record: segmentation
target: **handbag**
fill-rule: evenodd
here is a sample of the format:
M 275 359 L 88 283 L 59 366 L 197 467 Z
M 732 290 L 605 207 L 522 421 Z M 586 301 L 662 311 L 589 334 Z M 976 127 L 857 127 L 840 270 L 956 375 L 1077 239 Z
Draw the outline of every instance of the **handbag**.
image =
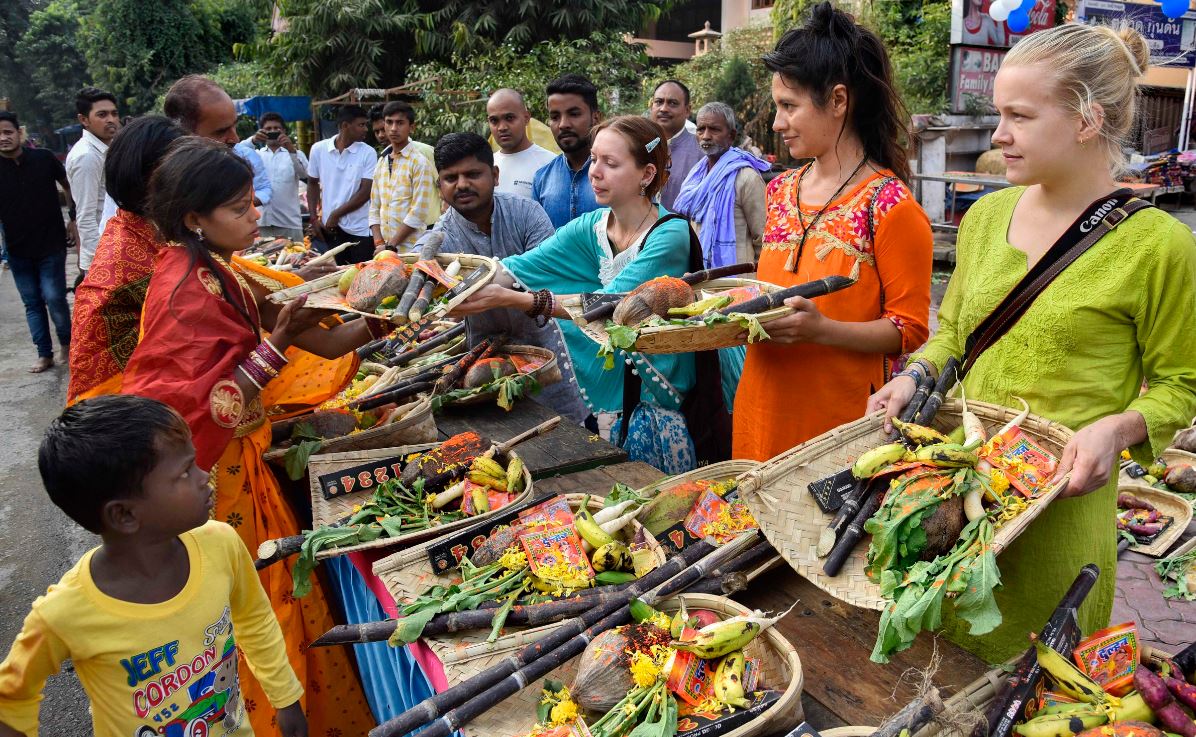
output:
M 957 373 L 957 379 L 961 381 L 980 355 L 1004 335 L 1025 313 L 1033 303 L 1060 274 L 1106 235 L 1135 213 L 1154 206 L 1135 197 L 1129 189 L 1120 189 L 1091 203 L 997 306 L 967 337 Z

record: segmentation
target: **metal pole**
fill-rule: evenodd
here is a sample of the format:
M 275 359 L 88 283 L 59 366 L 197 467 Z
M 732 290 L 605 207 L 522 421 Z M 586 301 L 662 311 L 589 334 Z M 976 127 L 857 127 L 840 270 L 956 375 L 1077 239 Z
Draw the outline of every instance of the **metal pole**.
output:
M 1188 140 L 1190 133 L 1190 123 L 1192 114 L 1194 87 L 1194 82 L 1196 82 L 1196 74 L 1194 74 L 1193 67 L 1187 68 L 1187 78 L 1185 86 L 1185 92 L 1182 117 L 1177 148 L 1181 151 L 1186 149 Z

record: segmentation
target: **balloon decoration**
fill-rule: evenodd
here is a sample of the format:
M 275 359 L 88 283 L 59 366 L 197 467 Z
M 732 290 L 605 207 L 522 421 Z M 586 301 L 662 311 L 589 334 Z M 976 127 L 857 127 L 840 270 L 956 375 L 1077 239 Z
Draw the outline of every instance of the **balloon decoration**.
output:
M 1162 0 L 1161 4 L 1163 13 L 1166 17 L 1172 20 L 1176 20 L 1188 12 L 1189 8 L 1189 0 Z
M 995 1 L 989 8 L 989 13 L 993 20 L 999 23 L 1006 21 L 1012 11 L 1009 8 L 1003 4 Z
M 1006 22 L 1011 33 L 1018 34 L 1024 33 L 1028 28 L 1030 24 L 1029 14 L 1020 8 L 1010 13 Z

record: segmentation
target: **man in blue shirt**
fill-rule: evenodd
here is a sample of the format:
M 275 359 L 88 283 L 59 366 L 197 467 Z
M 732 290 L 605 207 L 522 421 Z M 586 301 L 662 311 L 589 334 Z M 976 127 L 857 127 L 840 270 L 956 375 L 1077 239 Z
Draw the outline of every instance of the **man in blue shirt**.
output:
M 560 228 L 574 218 L 598 208 L 589 179 L 591 139 L 590 131 L 602 118 L 597 99 L 597 88 L 585 77 L 575 74 L 566 74 L 549 84 L 546 89 L 550 128 L 562 153 L 538 171 L 533 180 L 532 198 L 543 206 L 555 228 Z
M 255 205 L 261 206 L 268 205 L 272 198 L 272 188 L 269 174 L 260 155 L 250 146 L 242 146 L 236 130 L 237 115 L 233 100 L 216 82 L 200 75 L 187 75 L 175 82 L 168 91 L 164 103 L 164 111 L 167 117 L 174 119 L 189 133 L 227 144 L 242 158 L 250 164 L 254 172 L 253 183 Z

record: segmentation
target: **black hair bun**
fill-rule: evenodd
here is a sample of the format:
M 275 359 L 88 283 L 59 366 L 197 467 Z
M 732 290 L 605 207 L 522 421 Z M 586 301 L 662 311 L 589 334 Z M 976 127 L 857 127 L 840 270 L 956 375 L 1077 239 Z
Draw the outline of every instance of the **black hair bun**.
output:
M 816 4 L 810 10 L 805 29 L 815 34 L 854 44 L 858 37 L 858 27 L 851 15 L 846 12 L 835 7 L 831 2 L 824 1 Z

